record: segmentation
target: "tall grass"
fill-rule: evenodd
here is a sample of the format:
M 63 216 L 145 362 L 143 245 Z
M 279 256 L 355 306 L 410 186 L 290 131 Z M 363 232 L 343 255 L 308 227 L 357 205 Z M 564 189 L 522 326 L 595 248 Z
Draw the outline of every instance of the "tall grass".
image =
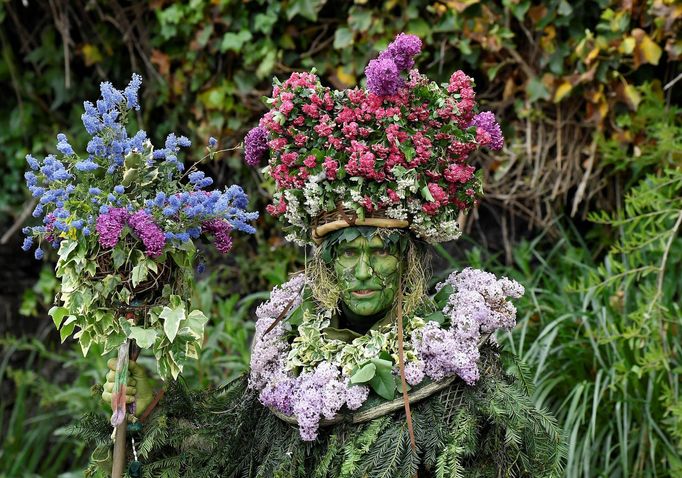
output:
M 513 265 L 506 267 L 492 260 L 485 263 L 479 250 L 473 250 L 465 263 L 450 262 L 454 267 L 487 265 L 498 273 L 512 277 L 526 285 L 526 294 L 519 306 L 519 318 L 517 327 L 499 339 L 533 370 L 535 386 L 533 398 L 538 405 L 549 408 L 563 427 L 568 448 L 565 476 L 569 478 L 596 477 L 622 478 L 641 477 L 682 477 L 682 405 L 679 392 L 682 369 L 682 346 L 679 339 L 681 311 L 676 303 L 682 289 L 677 281 L 682 265 L 682 239 L 674 235 L 671 241 L 675 253 L 668 256 L 666 286 L 663 296 L 656 298 L 651 286 L 657 279 L 657 274 L 641 276 L 634 270 L 650 264 L 656 272 L 663 252 L 658 247 L 642 255 L 639 261 L 633 260 L 615 267 L 612 253 L 596 262 L 589 248 L 575 230 L 566 228 L 557 241 L 551 242 L 542 237 L 515 247 Z M 660 302 L 652 308 L 652 300 Z
M 55 477 L 63 470 L 82 468 L 87 463 L 88 451 L 83 444 L 66 433 L 66 428 L 85 412 L 96 409 L 100 406 L 92 395 L 91 387 L 102 379 L 96 371 L 106 367 L 105 360 L 95 355 L 94 359 L 84 360 L 75 348 L 67 352 L 55 353 L 46 349 L 44 334 L 40 339 L 19 339 L 8 337 L 0 339 L 0 346 L 3 351 L 0 357 L 0 381 L 5 381 L 4 388 L 11 383 L 14 393 L 0 397 L 0 429 L 2 433 L 0 452 L 0 477 Z M 55 375 L 59 375 L 64 384 L 57 383 Z

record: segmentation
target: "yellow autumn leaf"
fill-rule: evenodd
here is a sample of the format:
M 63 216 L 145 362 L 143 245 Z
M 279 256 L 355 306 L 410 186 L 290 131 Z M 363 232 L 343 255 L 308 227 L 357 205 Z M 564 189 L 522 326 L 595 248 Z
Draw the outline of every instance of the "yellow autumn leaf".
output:
M 556 89 L 553 101 L 556 103 L 560 102 L 565 96 L 571 92 L 573 86 L 570 82 L 565 81 Z
M 86 66 L 91 66 L 102 61 L 103 60 L 103 56 L 98 47 L 92 44 L 86 43 L 81 48 L 81 52 L 83 56 Z
M 644 61 L 657 66 L 662 53 L 661 47 L 654 42 L 647 34 L 642 39 L 642 41 L 639 47 L 642 53 L 642 58 Z
M 635 39 L 631 36 L 628 36 L 623 40 L 619 46 L 619 51 L 624 54 L 628 55 L 632 53 L 634 50 L 636 43 Z
M 470 6 L 479 3 L 480 0 L 446 0 L 446 5 L 450 8 L 455 10 L 460 13 L 462 12 Z
M 627 84 L 624 89 L 625 96 L 627 101 L 628 101 L 629 105 L 633 110 L 637 110 L 638 106 L 641 101 L 641 95 L 634 85 L 630 85 L 632 84 Z
M 596 47 L 592 49 L 584 60 L 586 64 L 590 64 L 598 55 L 600 51 L 600 48 Z
M 356 85 L 356 79 L 355 75 L 351 73 L 347 73 L 343 66 L 338 66 L 336 70 L 336 75 L 341 82 L 350 87 Z
M 607 102 L 605 101 L 601 101 L 599 105 L 599 109 L 600 117 L 602 120 L 606 118 L 607 115 L 609 110 L 609 106 Z

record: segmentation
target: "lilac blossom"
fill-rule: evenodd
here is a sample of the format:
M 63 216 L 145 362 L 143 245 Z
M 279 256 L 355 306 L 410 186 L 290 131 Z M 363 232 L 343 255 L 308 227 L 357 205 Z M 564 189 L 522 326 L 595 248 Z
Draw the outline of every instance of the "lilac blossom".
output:
M 269 149 L 268 144 L 268 131 L 264 128 L 259 126 L 250 130 L 245 137 L 244 141 L 245 157 L 245 161 L 248 165 L 253 167 L 260 164 L 267 154 Z
M 493 113 L 488 111 L 475 115 L 470 124 L 470 126 L 474 126 L 482 129 L 489 134 L 491 139 L 489 145 L 492 150 L 501 150 L 504 144 L 504 140 L 500 126 L 497 122 Z
M 302 439 L 309 441 L 316 438 L 320 419 L 334 417 L 345 404 L 350 409 L 358 409 L 367 397 L 370 390 L 365 386 L 350 386 L 348 380 L 342 376 L 340 368 L 328 362 L 322 362 L 313 370 L 294 376 L 286 367 L 286 361 L 289 345 L 283 337 L 286 331 L 284 324 L 280 322 L 267 335 L 265 332 L 285 309 L 297 307 L 301 302 L 301 292 L 305 279 L 304 275 L 298 275 L 280 287 L 274 287 L 270 300 L 258 307 L 256 314 L 258 318 L 252 354 L 249 386 L 259 391 L 259 400 L 266 406 L 274 408 L 283 413 L 295 416 L 298 422 Z
M 96 230 L 98 234 L 98 240 L 101 246 L 105 248 L 112 248 L 118 243 L 121 233 L 127 222 L 129 214 L 124 208 L 110 208 L 98 217 L 96 223 Z
M 272 292 L 271 299 L 257 309 L 256 331 L 252 353 L 249 386 L 259 391 L 259 399 L 264 405 L 296 418 L 302 439 L 309 441 L 316 439 L 320 420 L 333 418 L 344 406 L 351 410 L 358 409 L 369 396 L 369 387 L 362 385 L 351 385 L 338 366 L 329 361 L 319 362 L 315 367 L 296 376 L 289 367 L 287 359 L 291 347 L 286 339 L 287 327 L 286 322 L 279 322 L 268 334 L 264 333 L 286 309 L 297 307 L 301 301 L 301 290 L 304 284 L 304 276 L 299 275 Z M 406 380 L 411 385 L 418 385 L 426 376 L 437 381 L 456 374 L 471 386 L 479 379 L 478 361 L 480 357 L 479 346 L 483 334 L 514 325 L 516 311 L 506 298 L 519 298 L 523 293 L 523 287 L 508 278 L 497 279 L 493 274 L 468 268 L 458 273 L 451 274 L 446 281 L 438 286 L 438 291 L 447 285 L 453 290 L 443 311 L 451 324 L 449 328 L 442 328 L 437 322 L 430 322 L 412 332 L 410 345 L 417 357 L 405 365 Z
M 365 73 L 367 80 L 367 90 L 379 96 L 389 96 L 394 95 L 403 84 L 404 80 L 400 76 L 398 68 L 392 58 L 380 58 L 382 57 L 370 61 L 365 69 Z
M 451 321 L 450 329 L 441 329 L 437 323 L 429 322 L 424 328 L 413 331 L 412 338 L 416 353 L 425 364 L 425 374 L 434 380 L 440 380 L 448 376 L 456 374 L 469 384 L 475 383 L 479 376 L 477 364 L 479 357 L 478 347 L 483 333 L 491 333 L 499 329 L 509 329 L 515 325 L 516 309 L 506 298 L 519 298 L 524 292 L 523 286 L 507 278 L 498 279 L 494 274 L 479 270 L 467 268 L 462 271 L 451 274 L 445 282 L 438 285 L 437 291 L 448 285 L 454 289 L 443 312 Z
M 129 217 L 128 222 L 134 232 L 144 244 L 145 248 L 145 254 L 151 257 L 156 257 L 160 255 L 165 244 L 165 236 L 162 230 L 154 222 L 152 217 L 145 210 L 140 210 Z
M 221 219 L 213 219 L 202 224 L 202 229 L 206 232 L 214 235 L 216 249 L 221 253 L 225 254 L 229 252 L 232 246 L 232 239 L 230 235 L 232 228 L 229 222 Z
M 414 66 L 414 61 L 413 57 L 421 52 L 422 42 L 420 38 L 415 35 L 400 33 L 395 39 L 379 56 L 380 59 L 389 58 L 393 60 L 396 66 L 399 71 L 406 71 L 410 69 Z
M 424 363 L 421 361 L 414 361 L 406 364 L 404 369 L 405 375 L 406 380 L 409 385 L 414 386 L 420 383 L 423 379 L 425 375 L 424 367 Z

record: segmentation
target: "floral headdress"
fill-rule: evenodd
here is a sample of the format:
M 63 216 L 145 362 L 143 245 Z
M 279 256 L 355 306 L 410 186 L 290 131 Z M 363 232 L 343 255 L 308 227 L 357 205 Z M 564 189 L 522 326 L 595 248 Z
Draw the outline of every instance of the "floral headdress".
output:
M 271 108 L 245 139 L 246 162 L 254 166 L 269 153 L 269 165 L 264 171 L 276 181 L 277 191 L 267 211 L 284 222 L 288 238 L 305 245 L 338 228 L 354 225 L 409 228 L 416 236 L 434 244 L 459 237 L 458 215 L 472 208 L 482 193 L 480 176 L 468 162 L 470 153 L 480 147 L 498 150 L 504 145 L 501 130 L 491 112 L 477 113 L 473 79 L 461 71 L 453 73 L 448 84 L 438 85 L 414 68 L 414 58 L 421 50 L 421 41 L 417 36 L 401 34 L 366 67 L 367 87 L 335 91 L 321 85 L 316 73 L 294 73 L 282 83 L 275 79 L 272 98 L 266 100 Z

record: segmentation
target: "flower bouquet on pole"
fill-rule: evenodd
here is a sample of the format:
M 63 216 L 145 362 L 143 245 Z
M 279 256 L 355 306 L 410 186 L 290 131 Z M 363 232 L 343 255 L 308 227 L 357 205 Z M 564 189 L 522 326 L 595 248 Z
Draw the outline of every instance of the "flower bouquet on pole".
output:
M 126 127 L 133 110 L 139 110 L 138 93 L 142 77 L 135 75 L 122 92 L 107 82 L 101 83 L 101 98 L 94 103 L 84 102 L 83 124 L 91 137 L 84 154 L 76 153 L 63 133 L 57 136 L 58 155 L 49 155 L 41 161 L 27 155 L 29 169 L 25 175 L 30 192 L 38 201 L 32 216 L 42 219 L 42 225 L 25 228 L 24 251 L 36 246 L 35 257 L 42 260 L 45 246 L 59 250 L 56 274 L 61 281 L 61 291 L 49 313 L 60 332 L 62 341 L 71 336 L 78 340 L 85 356 L 92 344 L 101 344 L 105 353 L 118 350 L 116 381 L 112 401 L 112 423 L 123 435 L 116 434 L 114 458 L 116 468 L 116 448 L 125 452 L 125 414 L 127 366 L 131 349 L 149 349 L 155 356 L 159 375 L 165 380 L 177 378 L 187 360 L 195 358 L 202 344 L 206 317 L 200 310 L 193 308 L 189 300 L 198 255 L 195 241 L 206 239 L 212 241 L 219 252 L 226 253 L 231 249 L 233 232 L 255 233 L 251 223 L 259 214 L 246 211 L 248 199 L 241 187 L 235 184 L 223 190 L 206 190 L 214 181 L 193 166 L 187 170 L 178 156 L 181 149 L 192 145 L 186 137 L 168 134 L 163 148 L 155 149 L 142 129 L 130 136 Z M 214 156 L 217 143 L 212 137 L 208 147 L 208 156 Z

